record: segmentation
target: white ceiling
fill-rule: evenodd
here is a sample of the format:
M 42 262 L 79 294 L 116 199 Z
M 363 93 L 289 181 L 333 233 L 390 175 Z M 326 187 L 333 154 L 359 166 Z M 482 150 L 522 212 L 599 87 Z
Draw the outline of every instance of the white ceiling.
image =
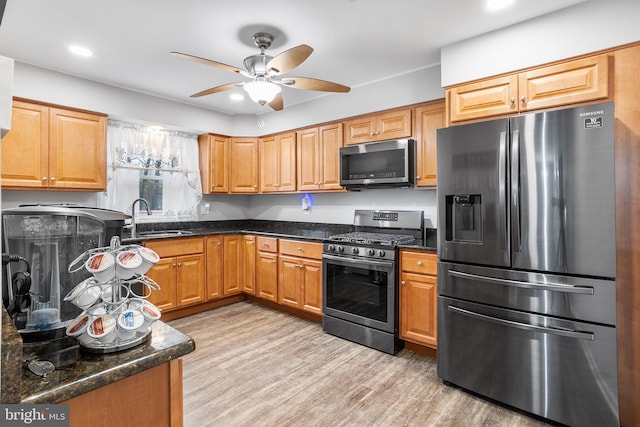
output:
M 306 61 L 285 76 L 303 76 L 332 81 L 352 87 L 359 87 L 400 74 L 439 63 L 441 47 L 570 6 L 586 0 L 516 0 L 512 6 L 500 13 L 486 13 L 484 0 L 238 0 L 58 0 L 8 0 L 0 28 L 0 54 L 24 63 L 229 114 L 256 114 L 259 108 L 247 98 L 239 102 L 230 100 L 229 94 L 242 89 L 191 99 L 191 94 L 216 86 L 247 79 L 233 73 L 171 56 L 169 51 L 177 51 L 203 57 L 241 68 L 244 57 L 260 52 L 253 43 L 252 34 L 259 31 L 270 31 L 277 37 L 267 53 L 273 56 L 302 43 L 313 47 L 314 51 Z M 283 88 L 285 109 L 327 95 L 321 92 Z M 67 47 L 72 44 L 85 45 L 95 53 L 91 58 L 80 58 L 69 53 Z M 331 94 L 337 97 L 349 94 Z

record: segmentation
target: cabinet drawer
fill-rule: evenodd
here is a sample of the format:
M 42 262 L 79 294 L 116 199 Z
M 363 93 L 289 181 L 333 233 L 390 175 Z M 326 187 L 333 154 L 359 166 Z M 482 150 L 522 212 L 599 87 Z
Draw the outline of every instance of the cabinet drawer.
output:
M 401 251 L 401 271 L 432 275 L 437 275 L 437 255 L 435 254 L 424 252 Z
M 204 239 L 201 237 L 190 237 L 186 238 L 174 238 L 165 240 L 153 241 L 147 241 L 143 242 L 144 246 L 153 250 L 162 258 L 189 254 L 202 253 L 204 252 Z
M 322 244 L 316 243 L 280 239 L 279 243 L 280 247 L 280 254 L 301 257 L 318 259 L 322 259 Z
M 259 251 L 277 253 L 278 249 L 278 239 L 269 237 L 257 236 L 257 248 Z

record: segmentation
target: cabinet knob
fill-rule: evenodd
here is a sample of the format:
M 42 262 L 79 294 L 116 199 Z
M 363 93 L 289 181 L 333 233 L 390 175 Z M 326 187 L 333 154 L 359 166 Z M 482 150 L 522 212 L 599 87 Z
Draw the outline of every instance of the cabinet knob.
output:
M 182 265 L 181 261 L 179 264 L 178 262 L 178 267 L 181 267 Z
M 276 261 L 275 260 L 271 260 L 271 263 L 276 263 Z
M 45 175 L 42 179 L 43 182 L 46 182 L 48 179 Z
M 302 251 L 303 249 L 300 247 L 297 248 L 298 251 Z
M 174 263 L 173 262 L 172 267 L 176 268 L 174 267 L 177 267 L 177 265 L 178 264 Z
M 56 178 L 55 177 L 51 177 L 50 180 L 51 182 L 55 182 L 56 180 Z
M 401 285 L 404 286 L 406 285 L 406 281 L 401 281 Z
M 511 97 L 513 98 L 510 98 L 511 105 L 512 104 L 516 103 L 515 102 L 515 98 Z
M 416 180 L 417 178 L 419 181 L 420 177 L 421 176 L 416 176 Z
M 423 262 L 422 261 L 418 261 L 417 264 L 419 266 L 423 266 Z
M 520 100 L 523 104 L 524 103 L 526 102 L 526 98 L 525 96 L 521 96 Z

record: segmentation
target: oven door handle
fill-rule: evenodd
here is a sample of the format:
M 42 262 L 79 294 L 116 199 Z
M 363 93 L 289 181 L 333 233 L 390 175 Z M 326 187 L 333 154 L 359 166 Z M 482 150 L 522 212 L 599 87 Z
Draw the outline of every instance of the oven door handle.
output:
M 332 261 L 343 262 L 352 264 L 367 265 L 377 266 L 389 268 L 393 268 L 393 262 L 389 261 L 383 261 L 367 259 L 365 258 L 361 259 L 357 259 L 345 257 L 323 254 L 322 257 L 323 260 L 328 260 Z
M 583 332 L 575 330 L 554 328 L 550 327 L 545 327 L 498 318 L 463 309 L 450 305 L 448 307 L 449 311 L 460 314 L 507 326 L 534 332 L 539 332 L 571 338 L 594 341 L 594 333 L 590 332 Z
M 539 290 L 543 290 L 567 293 L 573 293 L 594 295 L 594 287 L 569 285 L 558 283 L 540 283 L 528 282 L 491 277 L 457 271 L 455 270 L 449 270 L 449 274 L 452 276 L 461 278 L 478 280 L 490 283 L 495 283 L 507 286 Z

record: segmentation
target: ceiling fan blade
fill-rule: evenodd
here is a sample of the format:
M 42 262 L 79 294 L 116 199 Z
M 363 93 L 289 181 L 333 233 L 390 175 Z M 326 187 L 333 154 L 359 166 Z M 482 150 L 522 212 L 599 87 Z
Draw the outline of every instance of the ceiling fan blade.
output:
M 286 73 L 295 68 L 307 59 L 313 50 L 309 45 L 302 44 L 281 53 L 269 61 L 266 68 L 271 75 L 277 75 Z
M 199 97 L 216 93 L 232 89 L 239 87 L 243 85 L 243 83 L 229 83 L 231 84 L 227 84 L 211 88 L 197 93 L 190 96 L 192 98 Z
M 281 81 L 282 84 L 296 89 L 302 89 L 318 91 L 333 92 L 340 92 L 345 93 L 350 91 L 350 87 L 327 81 L 318 79 L 302 77 L 287 77 Z
M 213 66 L 224 70 L 229 71 L 240 74 L 242 74 L 244 70 L 242 70 L 236 67 L 215 61 L 183 53 L 177 52 L 170 52 L 170 54 L 174 56 L 196 62 L 206 65 Z
M 282 94 L 278 93 L 271 102 L 267 103 L 273 110 L 278 111 L 282 110 L 284 106 L 283 101 Z

